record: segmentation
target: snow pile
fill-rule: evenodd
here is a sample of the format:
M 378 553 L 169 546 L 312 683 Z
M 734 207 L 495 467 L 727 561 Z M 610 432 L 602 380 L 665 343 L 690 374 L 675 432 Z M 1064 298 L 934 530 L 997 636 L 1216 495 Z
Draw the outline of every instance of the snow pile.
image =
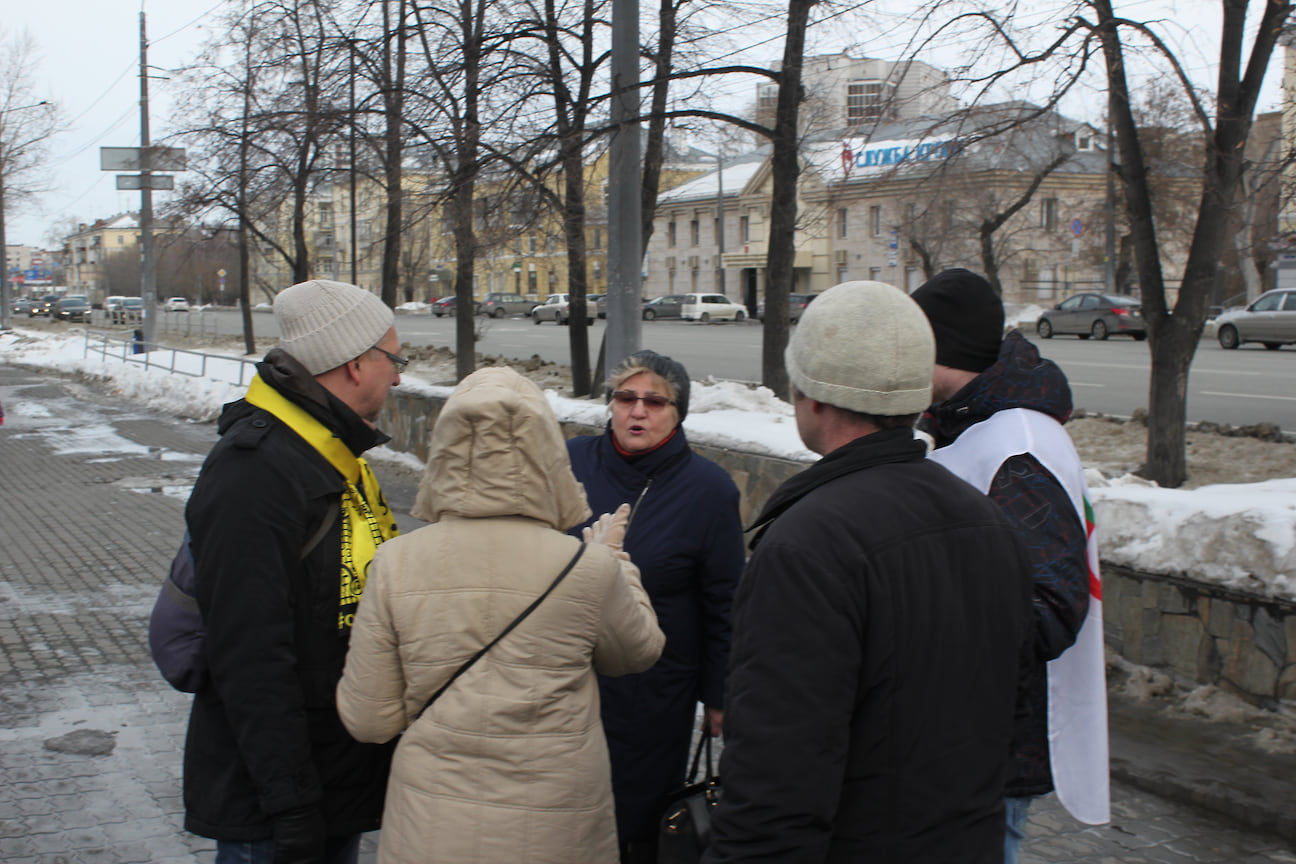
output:
M 1269 596 L 1296 598 L 1296 479 L 1269 480 L 1263 483 L 1203 486 L 1191 491 L 1164 489 L 1131 475 L 1109 481 L 1096 480 L 1091 471 L 1089 480 L 1102 557 L 1113 563 L 1157 573 L 1180 573 L 1237 589 Z
M 1103 558 L 1115 563 L 1148 572 L 1189 574 L 1193 577 L 1268 596 L 1296 598 L 1296 479 L 1250 484 L 1205 486 L 1191 491 L 1162 489 L 1132 475 L 1108 481 L 1094 468 L 1088 472 Z M 237 385 L 238 363 L 210 363 L 205 377 L 178 375 L 86 351 L 84 330 L 56 333 L 16 330 L 0 334 L 0 360 L 103 378 L 122 395 L 160 412 L 202 421 L 214 420 L 223 404 L 241 397 L 246 385 Z M 817 458 L 799 440 L 793 408 L 762 387 L 752 388 L 733 382 L 693 381 L 686 429 L 691 441 L 809 463 Z M 601 400 L 569 399 L 550 389 L 545 393 L 559 420 L 601 427 L 609 414 Z M 401 391 L 444 397 L 453 389 L 420 380 L 416 372 L 402 376 Z M 196 373 L 198 355 L 155 351 L 152 360 Z

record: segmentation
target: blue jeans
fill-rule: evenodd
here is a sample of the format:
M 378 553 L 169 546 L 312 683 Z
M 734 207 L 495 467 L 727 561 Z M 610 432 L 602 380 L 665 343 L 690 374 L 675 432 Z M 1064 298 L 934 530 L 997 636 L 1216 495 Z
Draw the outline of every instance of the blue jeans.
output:
M 1006 826 L 1004 844 L 1004 864 L 1017 864 L 1021 842 L 1024 838 L 1029 809 L 1034 797 L 1005 797 L 1005 816 Z
M 273 840 L 260 840 L 258 841 L 217 841 L 215 864 L 273 864 Z M 329 839 L 324 860 L 325 864 L 358 864 L 361 835 L 355 835 L 350 837 Z

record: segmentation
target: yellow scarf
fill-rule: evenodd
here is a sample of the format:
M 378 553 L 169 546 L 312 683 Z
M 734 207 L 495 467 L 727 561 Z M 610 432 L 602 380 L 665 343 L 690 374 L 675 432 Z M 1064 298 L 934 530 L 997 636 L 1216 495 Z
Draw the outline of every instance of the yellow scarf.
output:
M 340 588 L 338 630 L 350 628 L 367 579 L 368 569 L 379 544 L 400 534 L 394 518 L 381 492 L 379 485 L 366 460 L 353 454 L 347 445 L 307 412 L 259 378 L 253 378 L 245 398 L 247 402 L 274 415 L 329 461 L 346 482 L 341 502 L 342 523 Z M 366 490 L 377 506 L 372 506 L 362 490 Z

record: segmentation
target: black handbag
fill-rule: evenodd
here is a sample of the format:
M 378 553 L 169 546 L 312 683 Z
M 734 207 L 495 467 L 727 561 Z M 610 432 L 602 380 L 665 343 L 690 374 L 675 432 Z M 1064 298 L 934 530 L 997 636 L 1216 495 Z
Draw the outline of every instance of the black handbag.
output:
M 721 780 L 715 770 L 712 755 L 712 737 L 704 727 L 693 755 L 685 786 L 671 796 L 660 822 L 657 864 L 696 864 L 708 844 L 710 835 L 711 811 L 719 802 L 722 792 Z M 699 767 L 704 750 L 706 755 L 705 774 L 699 777 Z

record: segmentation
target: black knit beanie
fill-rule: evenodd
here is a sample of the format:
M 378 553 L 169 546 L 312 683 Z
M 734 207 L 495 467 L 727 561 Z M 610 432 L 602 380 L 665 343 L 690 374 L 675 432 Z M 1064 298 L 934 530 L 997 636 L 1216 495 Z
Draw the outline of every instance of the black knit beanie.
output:
M 1002 340 L 1005 320 L 1003 303 L 985 278 L 966 269 L 959 268 L 942 271 L 914 291 L 911 297 L 925 313 L 935 336 L 937 364 L 957 369 L 979 373 L 996 363 Z
M 670 357 L 648 349 L 643 349 L 626 357 L 612 372 L 608 377 L 609 381 L 615 380 L 622 371 L 632 368 L 642 368 L 652 372 L 671 384 L 675 392 L 675 403 L 680 424 L 688 413 L 690 383 L 688 374 L 684 366 Z M 609 386 L 605 395 L 605 401 L 611 401 L 612 391 Z

